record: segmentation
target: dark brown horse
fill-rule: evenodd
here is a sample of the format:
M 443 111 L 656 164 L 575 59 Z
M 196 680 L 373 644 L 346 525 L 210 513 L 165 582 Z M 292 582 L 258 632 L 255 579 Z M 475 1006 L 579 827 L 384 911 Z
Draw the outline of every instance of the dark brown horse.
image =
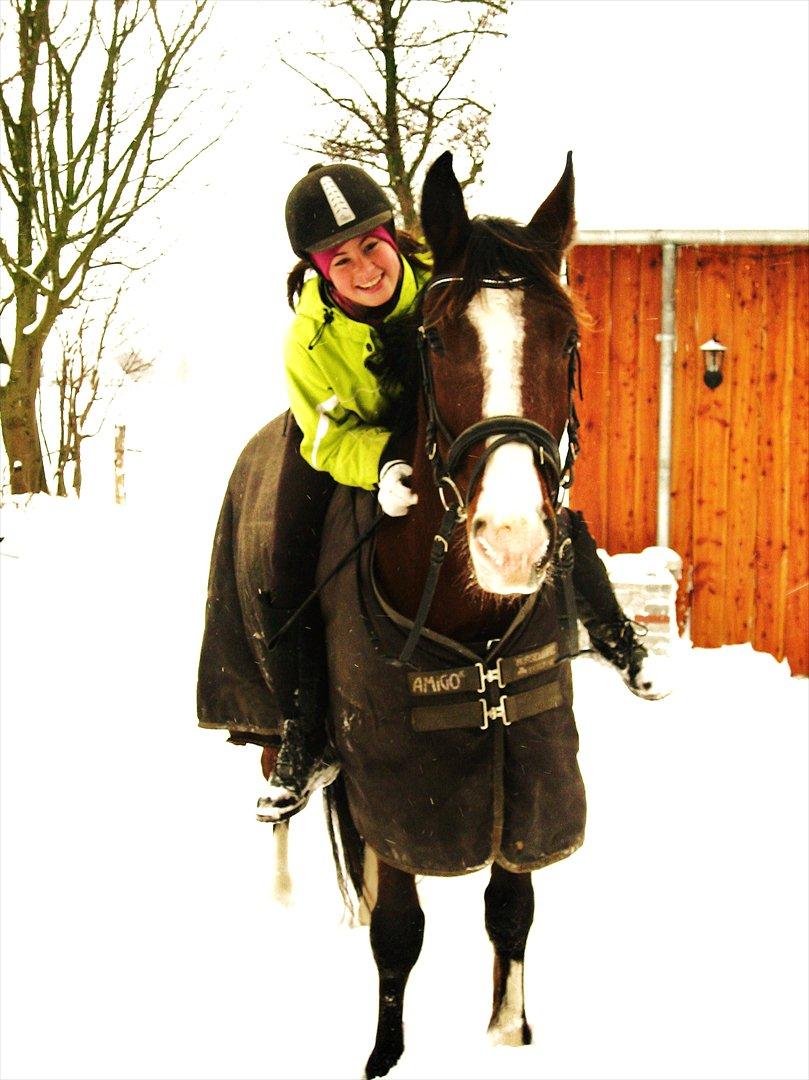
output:
M 429 170 L 423 193 L 422 224 L 436 264 L 422 302 L 420 340 L 422 380 L 414 429 L 401 437 L 401 457 L 413 462 L 413 487 L 419 502 L 405 518 L 384 520 L 372 551 L 336 575 L 324 589 L 322 603 L 329 644 L 333 738 L 344 768 L 328 796 L 340 829 L 344 864 L 360 891 L 363 850 L 370 847 L 379 858 L 378 888 L 371 916 L 371 943 L 379 971 L 379 1019 L 375 1045 L 367 1064 L 367 1077 L 386 1075 L 403 1051 L 402 1009 L 406 982 L 421 949 L 424 922 L 413 875 L 465 873 L 491 864 L 491 879 L 485 894 L 486 927 L 494 947 L 494 1003 L 489 1031 L 496 1042 L 514 1045 L 532 1041 L 523 1003 L 523 957 L 534 908 L 531 871 L 570 855 L 582 842 L 585 814 L 566 640 L 560 630 L 560 554 L 565 545 L 557 514 L 560 484 L 571 460 L 558 446 L 575 419 L 571 396 L 578 338 L 574 306 L 559 281 L 560 266 L 574 228 L 574 182 L 570 156 L 561 180 L 526 227 L 499 218 L 469 220 L 448 153 Z M 334 499 L 327 522 L 320 575 L 325 576 L 375 513 L 370 497 L 344 490 Z M 432 599 L 423 593 L 428 580 L 435 587 Z

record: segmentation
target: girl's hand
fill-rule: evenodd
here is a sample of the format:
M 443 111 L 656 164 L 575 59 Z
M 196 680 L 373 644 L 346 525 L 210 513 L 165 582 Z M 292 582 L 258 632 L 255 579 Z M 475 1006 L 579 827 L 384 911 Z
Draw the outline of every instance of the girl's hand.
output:
M 410 507 L 418 502 L 418 496 L 410 490 L 408 481 L 413 471 L 411 466 L 402 460 L 393 460 L 386 463 L 380 471 L 379 480 L 378 501 L 381 508 L 387 515 L 397 517 L 406 515 Z

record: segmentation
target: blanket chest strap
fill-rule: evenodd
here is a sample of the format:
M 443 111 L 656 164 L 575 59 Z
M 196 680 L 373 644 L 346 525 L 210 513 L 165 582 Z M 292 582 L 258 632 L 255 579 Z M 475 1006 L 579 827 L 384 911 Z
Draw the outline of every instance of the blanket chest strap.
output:
M 497 705 L 489 706 L 485 700 L 431 707 L 418 707 L 413 709 L 411 714 L 413 729 L 423 732 L 476 728 L 486 730 L 492 721 L 500 719 L 505 727 L 527 718 L 533 717 L 564 704 L 559 682 L 555 680 L 536 688 L 521 693 L 501 696 Z
M 492 667 L 487 668 L 483 662 L 462 668 L 415 672 L 408 675 L 408 682 L 411 694 L 418 697 L 468 692 L 485 693 L 489 683 L 496 683 L 501 690 L 513 683 L 541 673 L 555 666 L 559 657 L 559 650 L 556 641 L 538 648 L 515 656 L 498 658 Z

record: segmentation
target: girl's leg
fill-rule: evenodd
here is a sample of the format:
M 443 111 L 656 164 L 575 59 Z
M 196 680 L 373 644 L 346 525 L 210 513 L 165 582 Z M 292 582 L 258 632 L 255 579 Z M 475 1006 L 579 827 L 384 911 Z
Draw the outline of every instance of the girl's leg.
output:
M 269 786 L 259 800 L 257 818 L 275 823 L 292 815 L 305 805 L 312 791 L 335 778 L 338 770 L 334 762 L 325 758 L 327 743 L 325 720 L 328 697 L 325 642 L 318 604 L 314 602 L 278 642 L 271 654 L 273 669 L 278 675 L 276 692 L 285 717 L 283 737 L 275 762 L 270 763 L 271 753 L 263 754 L 265 772 L 271 767 Z M 270 584 L 264 628 L 268 639 L 276 634 L 314 587 L 323 523 L 335 483 L 329 475 L 312 469 L 300 455 L 301 432 L 290 415 L 278 491 L 277 516 L 273 549 L 270 553 Z
M 594 648 L 618 669 L 630 689 L 641 697 L 658 698 L 669 692 L 653 674 L 653 666 L 648 663 L 649 654 L 637 632 L 636 626 L 626 616 L 618 602 L 603 563 L 582 514 L 568 509 L 565 524 L 572 541 L 574 554 L 573 580 L 579 616 L 587 630 Z
M 336 484 L 330 475 L 313 469 L 300 454 L 302 433 L 289 413 L 283 461 L 278 484 L 276 536 L 273 549 L 270 553 L 270 603 L 272 608 L 288 608 L 293 611 L 314 587 L 323 525 L 327 509 Z

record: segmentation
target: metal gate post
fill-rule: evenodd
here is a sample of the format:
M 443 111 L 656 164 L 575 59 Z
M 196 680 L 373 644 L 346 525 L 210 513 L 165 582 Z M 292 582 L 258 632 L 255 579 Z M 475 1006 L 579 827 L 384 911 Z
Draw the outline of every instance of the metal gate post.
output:
M 656 337 L 660 345 L 659 432 L 657 500 L 657 545 L 669 547 L 670 524 L 673 379 L 676 322 L 675 297 L 677 250 L 675 242 L 667 241 L 662 244 L 662 292 L 661 331 Z

